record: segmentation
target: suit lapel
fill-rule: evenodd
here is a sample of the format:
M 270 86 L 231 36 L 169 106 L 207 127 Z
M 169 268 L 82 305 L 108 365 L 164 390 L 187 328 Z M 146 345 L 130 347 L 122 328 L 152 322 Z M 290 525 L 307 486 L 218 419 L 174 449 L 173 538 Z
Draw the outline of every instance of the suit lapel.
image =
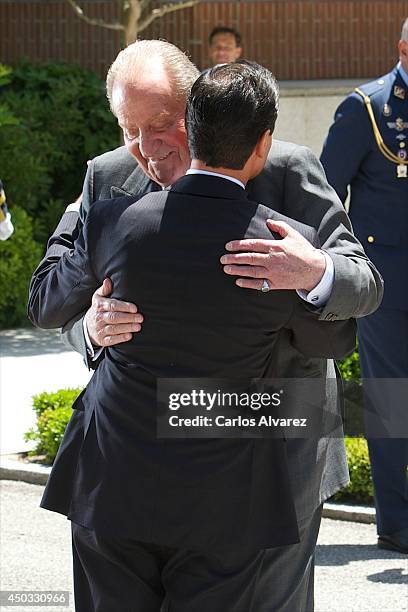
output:
M 136 196 L 155 191 L 159 191 L 161 188 L 148 177 L 138 165 L 136 165 L 134 170 L 128 177 L 122 186 L 111 186 L 111 198 L 126 196 Z

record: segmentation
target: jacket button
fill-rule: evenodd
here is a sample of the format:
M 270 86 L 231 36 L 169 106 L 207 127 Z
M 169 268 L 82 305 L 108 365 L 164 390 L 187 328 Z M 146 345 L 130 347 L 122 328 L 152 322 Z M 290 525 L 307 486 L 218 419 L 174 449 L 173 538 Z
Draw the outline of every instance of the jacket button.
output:
M 367 241 L 370 243 L 373 243 L 375 240 L 375 238 L 371 235 L 367 237 Z

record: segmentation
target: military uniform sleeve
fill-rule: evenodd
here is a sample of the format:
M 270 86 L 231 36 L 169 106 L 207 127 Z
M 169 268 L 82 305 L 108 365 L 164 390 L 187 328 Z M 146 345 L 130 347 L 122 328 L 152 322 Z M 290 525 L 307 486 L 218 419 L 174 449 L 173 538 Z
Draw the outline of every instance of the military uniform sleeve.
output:
M 354 93 L 345 99 L 340 105 L 335 114 L 335 119 L 330 129 L 323 148 L 320 160 L 324 168 L 329 183 L 334 188 L 343 204 L 347 197 L 347 188 L 356 174 L 363 160 L 372 148 L 372 131 L 368 115 L 361 97 Z
M 318 311 L 320 319 L 332 321 L 365 316 L 377 309 L 383 296 L 383 282 L 380 274 L 366 255 L 362 246 L 353 233 L 350 221 L 335 191 L 327 182 L 324 171 L 320 163 L 311 151 L 305 147 L 296 147 L 288 161 L 284 186 L 285 212 L 289 215 L 292 209 L 296 209 L 296 218 L 316 228 L 322 248 L 329 254 L 333 261 L 335 274 L 333 288 L 327 304 Z

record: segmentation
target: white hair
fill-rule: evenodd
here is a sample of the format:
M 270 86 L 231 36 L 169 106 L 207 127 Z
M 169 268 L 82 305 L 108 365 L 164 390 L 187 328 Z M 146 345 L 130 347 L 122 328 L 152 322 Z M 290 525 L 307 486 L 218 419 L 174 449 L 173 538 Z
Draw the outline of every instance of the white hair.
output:
M 138 40 L 127 47 L 120 52 L 108 71 L 106 85 L 108 99 L 113 113 L 112 94 L 114 85 L 117 80 L 126 83 L 136 82 L 139 75 L 148 72 L 151 67 L 158 66 L 163 67 L 170 80 L 175 97 L 185 104 L 193 84 L 200 74 L 198 70 L 183 51 L 174 45 L 162 40 Z
M 407 17 L 404 22 L 403 27 L 402 25 L 401 39 L 408 42 L 408 17 Z

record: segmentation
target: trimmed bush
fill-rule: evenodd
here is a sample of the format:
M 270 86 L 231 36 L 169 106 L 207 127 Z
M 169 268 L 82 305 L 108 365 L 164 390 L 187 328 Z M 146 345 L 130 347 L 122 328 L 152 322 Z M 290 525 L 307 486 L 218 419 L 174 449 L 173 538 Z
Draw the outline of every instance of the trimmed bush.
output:
M 25 441 L 34 441 L 36 444 L 35 449 L 28 454 L 33 455 L 44 455 L 46 463 L 52 464 L 55 458 L 67 425 L 72 413 L 72 405 L 82 390 L 82 388 L 74 389 L 63 389 L 53 393 L 42 393 L 33 397 L 33 407 L 37 417 L 36 427 L 31 429 L 25 435 Z
M 0 293 L 0 327 L 9 328 L 27 322 L 26 307 L 28 296 L 28 288 L 31 276 L 41 256 L 41 246 L 33 240 L 33 235 L 32 221 L 24 210 L 16 207 L 13 210 L 12 220 L 15 230 L 11 237 L 5 241 L 0 241 L 0 285 L 2 289 Z
M 17 119 L 13 115 L 6 104 L 0 103 L 0 128 L 6 125 L 17 125 L 18 123 Z M 12 70 L 8 67 L 0 63 L 0 87 L 6 85 L 10 82 Z
M 72 404 L 83 389 L 63 389 L 53 393 L 43 393 L 33 397 L 33 406 L 37 416 L 37 426 L 25 434 L 25 439 L 36 442 L 36 446 L 30 455 L 44 455 L 47 463 L 53 463 L 67 425 L 72 413 Z M 346 501 L 354 503 L 373 503 L 373 491 L 367 445 L 366 440 L 359 438 L 346 438 L 346 449 L 351 481 L 350 485 L 336 494 L 332 499 L 336 501 Z
M 87 160 L 117 146 L 119 142 L 119 131 L 106 99 L 104 82 L 95 74 L 77 66 L 58 62 L 34 65 L 25 60 L 12 70 L 0 63 L 0 177 L 4 183 L 7 199 L 16 233 L 0 246 L 1 265 L 0 282 L 3 290 L 0 299 L 0 328 L 24 323 L 29 280 L 45 249 L 48 238 L 54 230 L 67 204 L 75 200 L 81 191 Z M 16 207 L 25 210 L 29 217 L 22 215 Z M 25 245 L 22 236 L 27 236 L 29 242 Z
M 358 438 L 345 438 L 347 457 L 350 474 L 350 484 L 345 488 L 334 495 L 332 499 L 335 501 L 348 501 L 354 503 L 370 504 L 373 503 L 373 489 L 367 443 L 366 439 Z
M 344 380 L 358 380 L 361 378 L 361 374 L 359 358 L 358 349 L 356 349 L 350 356 L 345 359 L 338 362 L 338 366 Z
M 34 237 L 45 247 L 47 239 L 54 229 L 66 205 L 74 200 L 79 195 L 86 170 L 86 161 L 119 145 L 119 132 L 116 121 L 110 111 L 106 97 L 104 82 L 95 74 L 74 65 L 58 62 L 34 65 L 24 60 L 10 72 L 3 66 L 4 80 L 0 81 L 2 105 L 18 120 L 18 125 L 4 125 L 0 131 L 0 161 L 1 177 L 6 187 L 9 205 L 18 205 L 26 209 L 34 221 Z

